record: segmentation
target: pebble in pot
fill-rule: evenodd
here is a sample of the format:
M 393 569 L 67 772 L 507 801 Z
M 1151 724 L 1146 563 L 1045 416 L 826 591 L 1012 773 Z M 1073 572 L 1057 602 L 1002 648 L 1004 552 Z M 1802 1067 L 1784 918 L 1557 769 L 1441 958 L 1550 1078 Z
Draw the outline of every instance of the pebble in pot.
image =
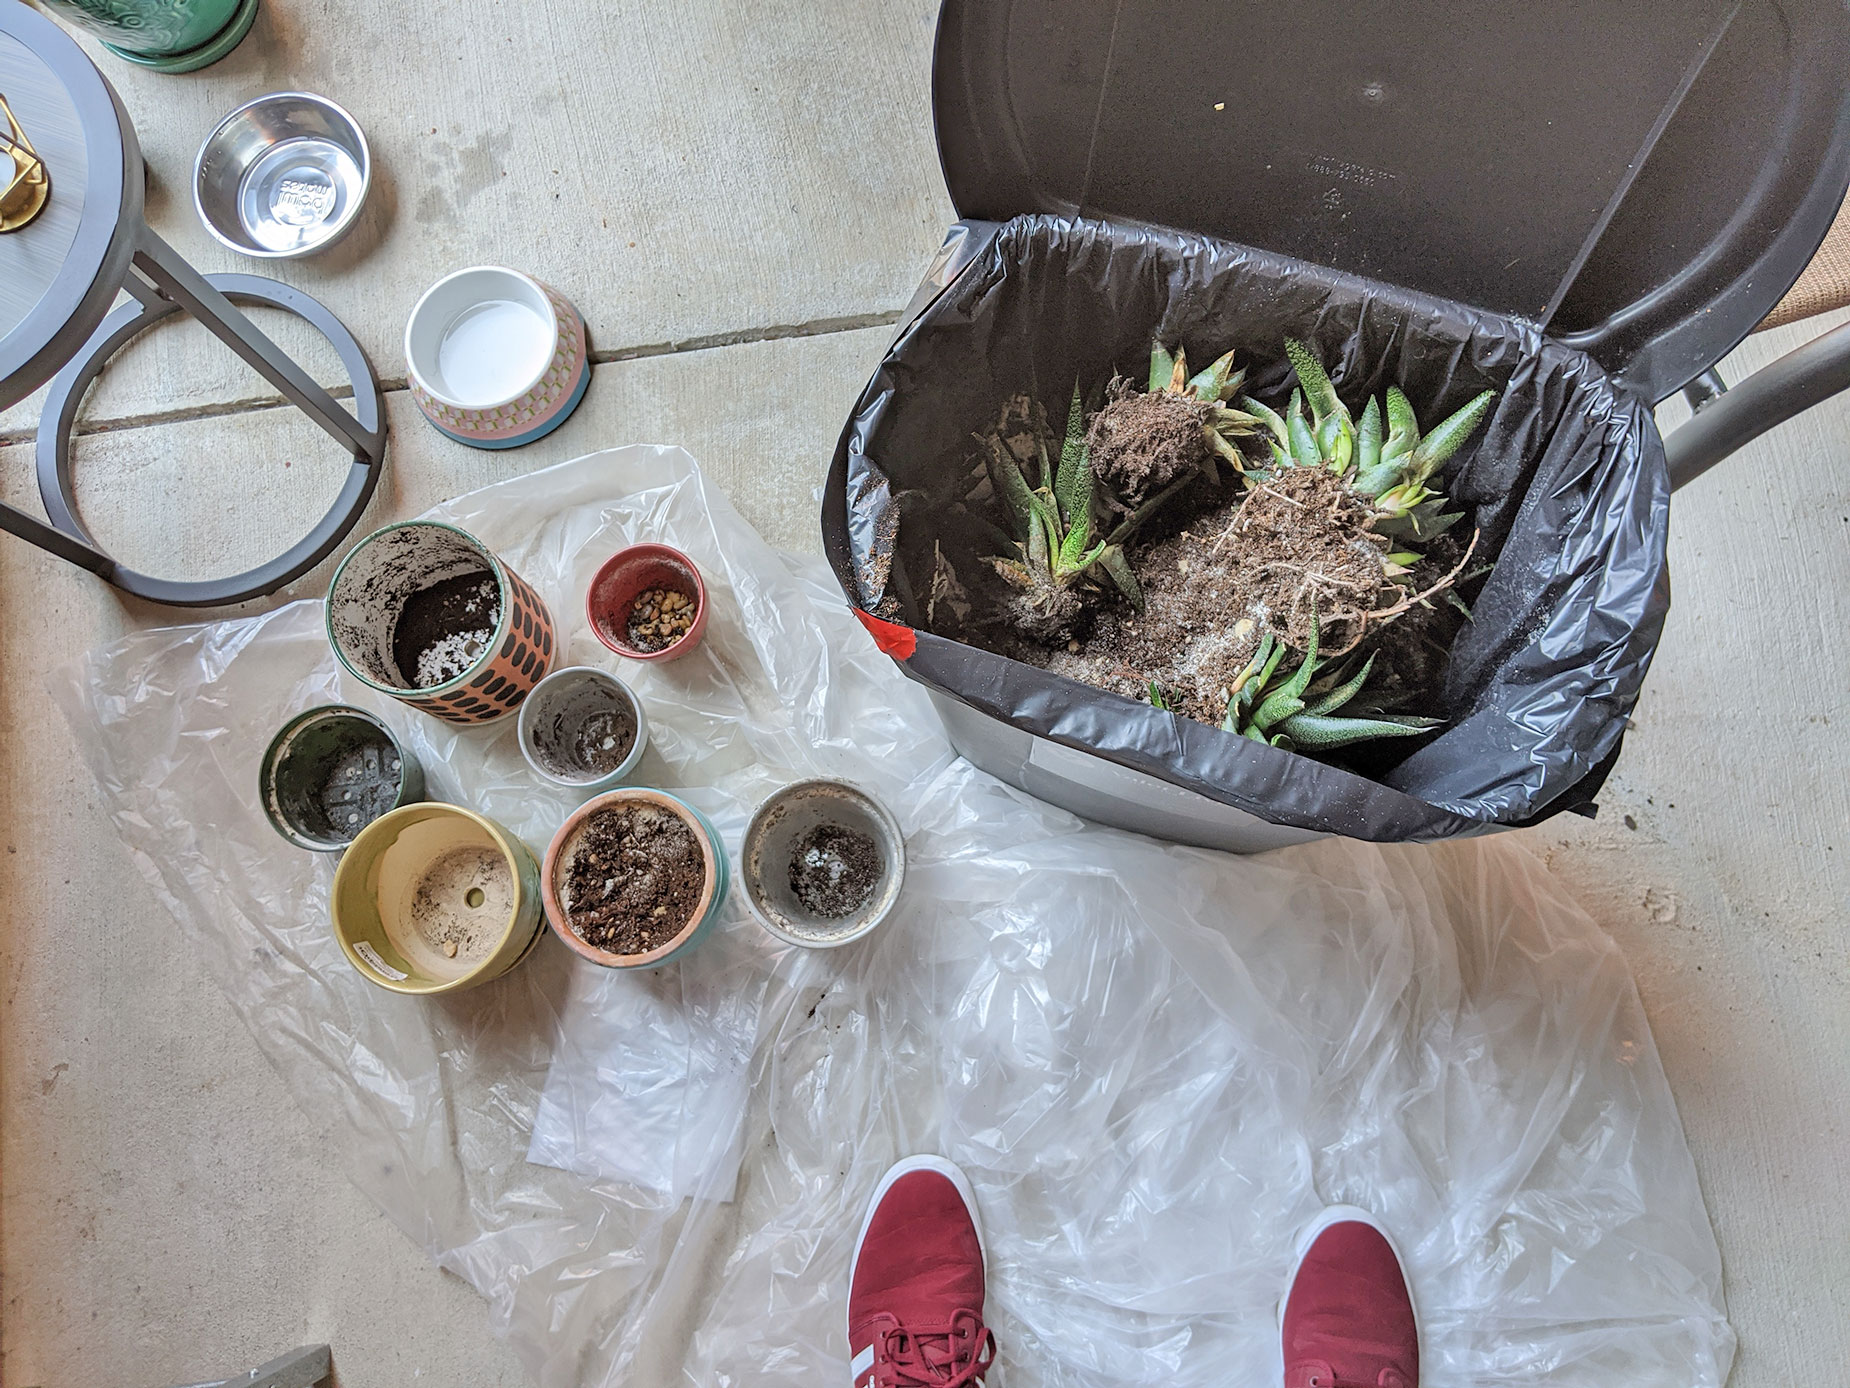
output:
M 746 831 L 741 852 L 741 872 L 753 913 L 766 930 L 785 942 L 812 948 L 834 948 L 867 936 L 889 916 L 900 894 L 905 872 L 905 843 L 897 821 L 877 800 L 847 782 L 819 779 L 795 783 L 774 793 L 756 811 Z
M 593 798 L 569 816 L 547 850 L 542 876 L 546 915 L 555 933 L 581 957 L 606 967 L 649 969 L 685 955 L 706 937 L 728 890 L 729 865 L 719 838 L 709 822 L 684 801 L 657 789 L 623 788 Z

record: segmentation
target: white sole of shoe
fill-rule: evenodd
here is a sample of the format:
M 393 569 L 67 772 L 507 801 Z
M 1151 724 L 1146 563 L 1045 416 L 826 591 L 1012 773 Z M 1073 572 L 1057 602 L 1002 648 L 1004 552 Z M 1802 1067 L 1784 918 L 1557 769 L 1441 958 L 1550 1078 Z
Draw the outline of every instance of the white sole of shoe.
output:
M 950 1181 L 958 1193 L 975 1229 L 984 1258 L 985 1281 L 987 1278 L 987 1255 L 983 1227 L 974 1192 L 966 1175 L 952 1162 L 936 1155 L 920 1154 L 900 1160 L 884 1174 L 870 1199 L 858 1234 L 850 1267 L 849 1285 L 851 1289 L 864 1243 L 874 1215 L 887 1192 L 903 1177 L 917 1171 L 935 1172 Z M 844 1325 L 847 1318 L 846 1304 L 844 1310 Z
M 1296 1242 L 1292 1270 L 1277 1304 L 1278 1344 L 1275 1383 L 1282 1385 L 1284 1381 L 1283 1338 L 1283 1321 L 1290 1292 L 1295 1283 L 1305 1255 L 1320 1234 L 1334 1225 L 1347 1222 L 1360 1222 L 1381 1234 L 1393 1253 L 1412 1309 L 1417 1338 L 1420 1332 L 1421 1320 L 1417 1299 L 1406 1269 L 1406 1261 L 1392 1235 L 1372 1213 L 1360 1207 L 1348 1205 L 1330 1205 L 1304 1227 Z

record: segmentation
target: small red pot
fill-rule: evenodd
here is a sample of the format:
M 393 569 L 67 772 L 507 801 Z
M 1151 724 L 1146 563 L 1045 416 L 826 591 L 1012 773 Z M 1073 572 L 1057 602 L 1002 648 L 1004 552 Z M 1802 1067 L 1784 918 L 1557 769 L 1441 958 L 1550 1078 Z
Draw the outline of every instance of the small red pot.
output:
M 586 606 L 588 622 L 600 642 L 621 656 L 641 661 L 668 661 L 686 654 L 699 645 L 708 621 L 708 598 L 698 569 L 684 553 L 662 543 L 639 543 L 620 550 L 601 566 L 589 586 Z M 656 587 L 677 591 L 694 602 L 695 611 L 691 627 L 676 643 L 657 651 L 643 651 L 629 644 L 627 632 L 629 611 L 640 594 Z

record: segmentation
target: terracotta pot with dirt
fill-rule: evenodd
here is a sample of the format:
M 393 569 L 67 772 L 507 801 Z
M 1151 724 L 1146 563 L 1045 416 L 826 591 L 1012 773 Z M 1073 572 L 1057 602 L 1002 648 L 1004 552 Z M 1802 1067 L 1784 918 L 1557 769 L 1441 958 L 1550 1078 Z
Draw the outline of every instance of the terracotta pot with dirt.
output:
M 668 662 L 689 653 L 698 646 L 706 629 L 709 608 L 704 582 L 696 565 L 684 552 L 667 545 L 653 542 L 630 545 L 610 557 L 595 574 L 587 593 L 587 619 L 597 640 L 619 655 L 639 661 Z
M 721 839 L 705 817 L 675 796 L 652 788 L 622 788 L 593 798 L 567 818 L 548 848 L 542 871 L 545 913 L 556 935 L 580 957 L 609 968 L 654 968 L 684 956 L 706 937 L 723 904 L 729 881 L 729 865 Z

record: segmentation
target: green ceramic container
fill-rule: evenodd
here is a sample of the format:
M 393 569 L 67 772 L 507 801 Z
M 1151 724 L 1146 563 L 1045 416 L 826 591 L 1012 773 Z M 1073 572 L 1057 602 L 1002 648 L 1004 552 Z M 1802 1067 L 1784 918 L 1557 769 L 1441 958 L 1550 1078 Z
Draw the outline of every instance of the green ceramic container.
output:
M 424 799 L 424 776 L 415 758 L 406 751 L 383 722 L 365 710 L 342 704 L 312 708 L 287 722 L 268 746 L 259 771 L 260 802 L 273 828 L 291 844 L 314 851 L 341 851 L 369 823 L 392 809 Z
M 260 0 L 45 0 L 53 11 L 96 36 L 119 58 L 160 71 L 176 73 L 197 70 L 229 54 L 249 32 Z

